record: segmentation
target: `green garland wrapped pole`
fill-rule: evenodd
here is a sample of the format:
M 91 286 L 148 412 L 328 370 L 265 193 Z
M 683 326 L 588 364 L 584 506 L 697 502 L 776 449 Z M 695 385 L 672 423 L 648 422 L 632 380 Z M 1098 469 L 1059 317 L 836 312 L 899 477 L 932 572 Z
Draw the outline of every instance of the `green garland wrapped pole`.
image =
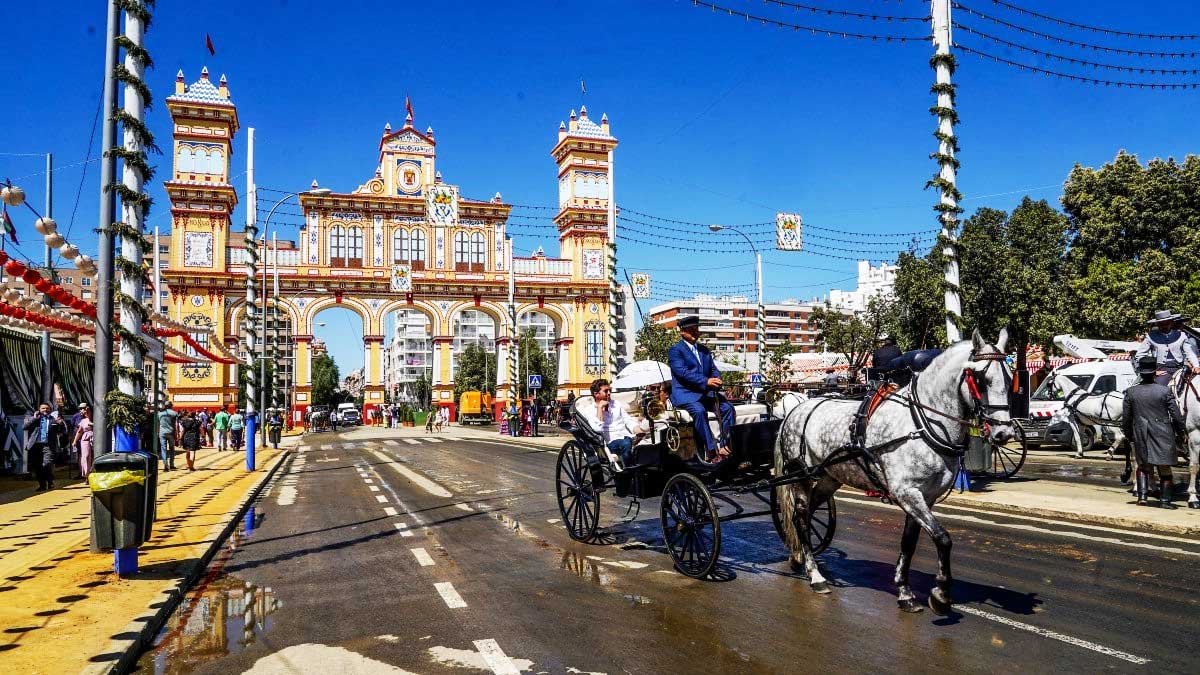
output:
M 955 109 L 955 89 L 951 79 L 956 63 L 951 50 L 951 0 L 931 0 L 931 16 L 935 54 L 929 64 L 935 69 L 936 79 L 931 91 L 937 98 L 937 103 L 929 111 L 938 118 L 938 128 L 934 135 L 939 141 L 938 152 L 930 156 L 939 163 L 939 171 L 926 187 L 936 187 L 940 193 L 939 203 L 933 208 L 938 212 L 941 229 L 939 240 L 945 257 L 944 288 L 946 316 L 945 325 L 947 342 L 953 344 L 961 339 L 961 304 L 959 296 L 959 268 L 955 244 L 957 232 L 958 216 L 963 210 L 958 205 L 961 195 L 956 186 L 956 175 L 959 163 L 955 156 L 959 146 L 953 130 L 958 118 Z
M 246 305 L 243 326 L 246 348 L 246 374 L 245 429 L 246 469 L 254 472 L 256 465 L 255 449 L 257 426 L 257 418 L 255 412 L 255 404 L 258 387 L 258 374 L 255 365 L 256 347 L 258 339 L 257 330 L 257 280 L 258 262 L 256 212 L 255 208 L 248 208 L 244 236 L 244 244 L 246 255 Z M 251 204 L 255 202 L 253 176 L 254 142 L 254 129 L 249 127 L 247 136 L 248 148 L 247 152 L 248 182 L 251 187 Z

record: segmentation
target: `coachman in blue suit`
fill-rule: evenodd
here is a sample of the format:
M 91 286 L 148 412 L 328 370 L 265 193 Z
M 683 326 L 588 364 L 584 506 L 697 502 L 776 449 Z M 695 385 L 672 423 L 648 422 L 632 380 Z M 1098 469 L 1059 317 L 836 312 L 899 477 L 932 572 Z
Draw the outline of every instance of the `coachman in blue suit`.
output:
M 678 327 L 683 338 L 669 349 L 669 365 L 672 376 L 671 401 L 674 406 L 687 411 L 693 419 L 698 450 L 704 452 L 704 456 L 708 462 L 720 461 L 729 455 L 728 434 L 735 420 L 735 410 L 720 393 L 722 381 L 709 348 L 697 342 L 699 335 L 699 318 L 695 316 L 685 316 L 678 321 Z M 720 421 L 721 439 L 714 438 L 706 414 L 710 410 L 715 412 Z

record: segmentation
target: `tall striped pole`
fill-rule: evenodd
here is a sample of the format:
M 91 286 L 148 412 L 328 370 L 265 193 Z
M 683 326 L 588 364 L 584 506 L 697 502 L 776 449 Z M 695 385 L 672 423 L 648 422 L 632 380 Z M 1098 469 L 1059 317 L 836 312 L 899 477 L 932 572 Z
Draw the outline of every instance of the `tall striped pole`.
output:
M 763 368 L 762 364 L 766 354 L 766 344 L 765 307 L 763 297 L 762 262 L 762 257 L 760 252 L 755 249 L 756 263 L 757 315 L 757 333 L 758 365 L 757 369 L 760 374 Z
M 614 174 L 614 151 L 610 149 L 608 153 L 608 193 L 607 216 L 608 221 L 607 264 L 607 274 L 609 282 L 608 323 L 608 366 L 610 378 L 615 378 L 619 369 L 618 360 L 618 335 L 621 307 L 620 291 L 617 276 L 617 258 Z
M 245 430 L 246 468 L 251 471 L 255 469 L 255 450 L 257 422 L 255 412 L 255 404 L 258 386 L 255 364 L 256 347 L 258 342 L 257 327 L 257 282 L 258 262 L 256 213 L 253 208 L 247 208 L 244 236 L 244 247 L 246 258 L 246 305 L 243 326 L 246 350 L 246 411 Z M 248 128 L 247 170 L 249 182 L 253 180 L 254 128 Z
M 940 188 L 941 195 L 939 203 L 935 208 L 940 214 L 943 253 L 945 257 L 944 290 L 946 315 L 945 323 L 947 342 L 953 344 L 961 339 L 959 324 L 961 317 L 961 307 L 959 295 L 959 266 L 956 253 L 957 215 L 962 210 L 958 205 L 961 195 L 956 186 L 956 175 L 958 164 L 955 154 L 958 149 L 954 128 L 957 117 L 955 110 L 955 89 L 951 79 L 955 63 L 951 50 L 951 0 L 932 0 L 931 9 L 935 54 L 932 61 L 937 76 L 933 90 L 937 96 L 937 105 L 930 110 L 939 120 L 936 135 L 939 141 L 939 149 L 935 156 L 940 166 L 938 175 L 930 184 Z
M 142 374 L 145 348 L 141 342 L 127 337 L 142 335 L 143 308 L 142 302 L 145 279 L 130 272 L 136 266 L 137 271 L 142 271 L 144 203 L 141 199 L 144 177 L 136 162 L 125 161 L 123 165 L 122 182 L 127 190 L 122 193 L 122 220 L 125 226 L 120 237 L 120 255 L 124 260 L 120 283 L 120 324 L 127 339 L 122 339 L 119 348 L 119 370 L 118 388 L 124 394 L 140 398 L 144 393 L 142 384 L 136 379 L 135 373 Z M 144 147 L 138 127 L 144 125 L 144 109 L 147 102 L 143 100 L 140 88 L 127 80 L 123 94 L 123 111 L 127 119 L 133 122 L 123 124 L 123 146 L 126 153 L 140 153 Z M 140 13 L 125 11 L 125 23 L 126 53 L 123 66 L 132 78 L 140 82 L 144 75 L 144 60 L 137 54 L 144 54 L 144 21 Z
M 510 395 L 510 401 L 515 403 L 517 399 L 518 357 L 520 338 L 518 333 L 515 297 L 515 273 L 513 267 L 513 243 L 510 236 L 506 244 L 508 263 L 508 282 L 507 295 L 510 333 L 510 341 L 508 353 L 508 364 Z

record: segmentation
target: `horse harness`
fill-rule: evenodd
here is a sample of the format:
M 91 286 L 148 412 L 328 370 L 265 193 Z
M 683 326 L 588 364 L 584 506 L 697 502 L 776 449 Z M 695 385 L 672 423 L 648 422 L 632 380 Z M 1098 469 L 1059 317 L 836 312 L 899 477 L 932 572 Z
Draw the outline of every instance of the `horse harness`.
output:
M 972 400 L 972 417 L 962 418 L 933 408 L 920 400 L 918 390 L 919 372 L 914 372 L 907 397 L 899 394 L 894 384 L 883 385 L 871 396 L 864 399 L 854 417 L 850 427 L 851 441 L 838 448 L 816 467 L 807 467 L 803 460 L 809 422 L 819 407 L 836 398 L 824 398 L 815 405 L 805 419 L 801 435 L 801 454 L 784 468 L 790 471 L 800 469 L 809 471 L 815 477 L 823 474 L 828 467 L 850 461 L 856 462 L 873 485 L 886 496 L 886 488 L 874 468 L 883 469 L 877 454 L 911 440 L 921 439 L 939 454 L 952 459 L 962 458 L 967 448 L 966 440 L 952 441 L 944 424 L 929 418 L 930 413 L 967 426 L 984 426 L 988 424 L 1007 422 L 997 418 L 995 412 L 1008 412 L 1010 408 L 1007 398 L 1001 403 L 988 402 L 980 389 L 973 369 L 964 367 L 958 386 L 965 384 Z M 866 432 L 871 415 L 889 399 L 908 407 L 916 429 L 902 436 L 870 446 L 865 445 Z M 980 354 L 972 353 L 970 362 L 985 361 L 984 373 L 994 364 L 1004 362 L 1005 356 L 1001 351 Z M 1004 371 L 1007 392 L 1012 378 Z M 934 432 L 935 425 L 941 432 Z

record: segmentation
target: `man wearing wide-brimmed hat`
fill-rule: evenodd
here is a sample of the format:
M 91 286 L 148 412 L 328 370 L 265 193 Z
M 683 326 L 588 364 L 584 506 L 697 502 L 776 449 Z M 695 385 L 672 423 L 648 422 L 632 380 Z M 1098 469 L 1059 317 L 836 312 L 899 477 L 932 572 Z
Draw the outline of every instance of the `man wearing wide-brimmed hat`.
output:
M 1157 366 L 1154 381 L 1167 386 L 1175 372 L 1186 366 L 1191 368 L 1194 373 L 1200 373 L 1200 359 L 1192 342 L 1183 332 L 1175 328 L 1174 323 L 1181 319 L 1181 315 L 1165 310 L 1158 310 L 1147 323 L 1151 328 L 1138 348 L 1133 359 L 1135 365 L 1142 356 L 1152 355 L 1156 358 Z
M 1172 467 L 1175 463 L 1177 440 L 1185 434 L 1185 424 L 1177 401 L 1169 388 L 1154 381 L 1161 362 L 1157 362 L 1151 354 L 1145 354 L 1133 362 L 1141 382 L 1127 389 L 1124 394 L 1122 417 L 1122 431 L 1132 444 L 1137 462 L 1136 494 L 1138 505 L 1148 505 L 1147 494 L 1152 471 L 1157 470 L 1161 488 L 1159 506 L 1168 509 L 1176 508 L 1172 503 Z

